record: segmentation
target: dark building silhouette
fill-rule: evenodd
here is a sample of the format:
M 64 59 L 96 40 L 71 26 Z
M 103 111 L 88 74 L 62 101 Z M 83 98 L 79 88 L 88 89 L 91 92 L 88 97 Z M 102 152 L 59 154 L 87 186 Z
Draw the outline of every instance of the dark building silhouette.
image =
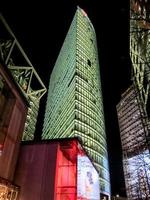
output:
M 14 185 L 13 181 L 16 164 L 18 157 L 19 149 L 21 140 L 23 133 L 26 118 L 28 105 L 26 100 L 22 94 L 19 87 L 18 87 L 14 81 L 12 76 L 7 68 L 4 63 L 0 60 L 0 198 L 2 199 L 6 199 L 8 195 L 12 197 L 9 198 L 14 200 L 17 199 L 17 195 L 19 190 L 18 186 Z
M 20 45 L 13 33 L 6 22 L 2 15 L 0 15 L 0 29 L 1 27 L 0 36 L 0 199 L 8 199 L 13 200 L 17 199 L 18 192 L 21 187 L 14 185 L 14 175 L 16 164 L 18 157 L 19 149 L 22 138 L 30 139 L 34 139 L 34 133 L 37 115 L 38 113 L 38 107 L 40 99 L 46 91 L 45 87 Z M 40 86 L 40 89 L 35 89 Z M 28 66 L 24 66 L 27 64 L 28 62 Z

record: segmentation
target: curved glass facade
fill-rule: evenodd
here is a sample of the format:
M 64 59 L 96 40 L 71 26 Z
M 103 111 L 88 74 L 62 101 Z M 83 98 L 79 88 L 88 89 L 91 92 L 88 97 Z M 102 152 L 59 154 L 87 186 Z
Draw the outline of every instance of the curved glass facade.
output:
M 43 139 L 56 138 L 72 137 L 76 136 L 81 138 L 84 146 L 99 172 L 100 178 L 101 192 L 110 196 L 110 186 L 109 173 L 107 149 L 105 130 L 103 107 L 103 103 L 101 87 L 99 65 L 95 31 L 92 24 L 84 11 L 79 6 L 72 22 L 60 52 L 51 75 L 50 80 L 46 109 L 42 137 Z

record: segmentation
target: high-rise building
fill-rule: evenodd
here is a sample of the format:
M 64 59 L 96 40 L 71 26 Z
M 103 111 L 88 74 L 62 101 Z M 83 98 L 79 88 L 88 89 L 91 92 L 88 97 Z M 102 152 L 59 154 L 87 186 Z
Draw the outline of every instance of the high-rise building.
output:
M 139 89 L 140 98 L 144 105 L 146 114 L 149 118 L 150 116 L 150 65 L 149 67 L 150 59 L 150 21 L 149 23 L 150 17 L 149 13 L 150 5 L 149 1 L 131 0 L 130 1 L 130 9 L 131 7 L 130 14 L 130 55 L 132 63 L 132 72 L 133 70 L 132 78 L 134 82 Z
M 121 141 L 122 145 L 123 157 L 123 165 L 125 180 L 126 188 L 126 192 L 129 200 L 140 199 L 144 199 L 149 198 L 150 170 L 149 171 L 150 164 L 150 158 L 149 151 L 147 143 L 148 143 L 148 131 L 147 127 L 145 127 L 143 119 L 143 110 L 140 104 L 140 96 L 138 95 L 138 91 L 136 87 L 132 84 L 122 95 L 121 101 L 119 102 L 117 106 L 118 120 L 119 124 Z
M 51 74 L 48 93 L 43 129 L 42 139 L 72 137 L 78 137 L 82 139 L 84 147 L 92 159 L 94 164 L 99 171 L 101 196 L 105 196 L 106 200 L 110 194 L 110 187 L 109 172 L 107 148 L 105 129 L 104 115 L 102 93 L 101 87 L 99 63 L 95 30 L 85 11 L 78 7 L 70 27 Z
M 149 13 L 150 5 L 149 1 L 130 0 L 130 56 L 132 64 L 132 77 L 133 85 L 129 87 L 127 91 L 123 94 L 121 100 L 117 106 L 118 120 L 120 129 L 120 133 L 122 145 L 123 155 L 123 165 L 125 178 L 126 190 L 127 196 L 129 200 L 140 199 L 150 199 L 150 154 L 149 150 L 150 148 L 149 144 L 150 140 L 149 133 L 150 135 L 150 68 L 149 64 L 150 46 L 150 25 L 149 21 L 150 17 Z
M 0 15 L 0 26 L 1 30 L 0 37 L 0 54 L 1 58 L 12 74 L 14 78 L 14 79 L 20 88 L 23 94 L 28 101 L 29 103 L 28 112 L 24 130 L 22 140 L 33 140 L 36 126 L 37 119 L 39 108 L 40 100 L 45 93 L 46 92 L 46 88 L 36 71 L 33 66 L 29 59 L 25 53 L 17 39 L 7 23 L 2 15 Z

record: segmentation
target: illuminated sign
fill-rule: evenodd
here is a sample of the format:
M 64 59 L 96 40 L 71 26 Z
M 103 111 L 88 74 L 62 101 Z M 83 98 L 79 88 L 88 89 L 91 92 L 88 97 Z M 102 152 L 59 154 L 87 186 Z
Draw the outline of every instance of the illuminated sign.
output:
M 99 183 L 99 178 L 98 173 L 95 169 L 88 157 L 84 155 L 78 155 L 78 159 L 77 178 L 77 200 L 84 200 L 82 199 L 91 200 L 98 200 L 100 199 L 99 194 L 100 196 Z

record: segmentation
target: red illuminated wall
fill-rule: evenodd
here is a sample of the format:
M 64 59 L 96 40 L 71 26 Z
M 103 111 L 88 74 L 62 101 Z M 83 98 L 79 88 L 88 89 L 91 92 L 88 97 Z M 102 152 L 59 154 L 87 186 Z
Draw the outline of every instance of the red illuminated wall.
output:
M 34 144 L 33 142 L 25 143 L 21 146 L 21 149 L 17 166 L 14 180 L 17 185 L 21 187 L 19 199 L 22 200 L 47 200 L 45 199 L 52 200 L 76 200 L 77 165 L 77 140 L 66 140 L 61 141 L 57 140 L 43 141 Z
M 10 75 L 0 63 L 0 74 L 3 79 L 5 84 L 7 84 L 8 87 L 13 98 L 12 99 L 6 108 L 5 113 L 0 117 L 5 117 L 5 123 L 1 123 L 0 126 L 0 135 L 3 136 L 4 134 L 4 138 L 0 137 L 1 138 L 0 145 L 0 177 L 7 179 L 11 181 L 13 178 L 15 168 L 18 156 L 19 148 L 23 132 L 25 122 L 27 113 L 27 105 L 24 99 L 19 92 L 17 85 L 12 81 L 12 77 Z
M 66 139 L 54 140 L 42 141 L 38 143 L 29 142 L 25 142 L 22 144 L 18 162 L 15 175 L 15 182 L 20 188 L 20 193 L 19 200 L 77 200 L 77 154 L 86 155 L 80 147 L 77 138 L 74 139 Z M 82 198 L 78 198 L 78 200 L 86 200 L 88 199 Z
M 60 143 L 57 154 L 58 157 L 57 162 L 57 170 L 55 186 L 56 187 L 55 190 L 56 190 L 55 195 L 55 200 L 76 200 L 77 198 L 77 186 L 76 188 L 77 182 L 77 141 L 71 140 L 73 141 L 68 141 Z

